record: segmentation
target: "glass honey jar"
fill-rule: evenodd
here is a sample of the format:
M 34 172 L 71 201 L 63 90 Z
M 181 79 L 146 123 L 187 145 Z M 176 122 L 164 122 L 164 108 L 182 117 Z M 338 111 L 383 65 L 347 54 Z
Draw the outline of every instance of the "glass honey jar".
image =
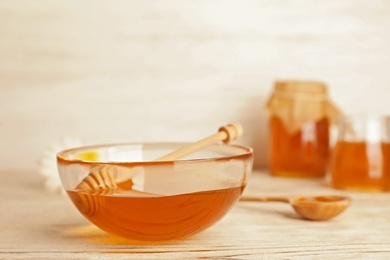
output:
M 277 81 L 274 86 L 274 90 L 268 102 L 267 107 L 269 114 L 269 131 L 270 135 L 269 146 L 269 168 L 272 175 L 286 177 L 321 177 L 326 174 L 330 152 L 329 144 L 330 126 L 336 119 L 340 112 L 338 108 L 329 100 L 327 87 L 324 83 L 313 81 Z
M 372 115 L 352 115 L 339 117 L 338 130 L 338 139 L 332 154 L 331 165 L 330 169 L 333 187 L 341 189 L 360 191 L 390 191 L 390 116 Z

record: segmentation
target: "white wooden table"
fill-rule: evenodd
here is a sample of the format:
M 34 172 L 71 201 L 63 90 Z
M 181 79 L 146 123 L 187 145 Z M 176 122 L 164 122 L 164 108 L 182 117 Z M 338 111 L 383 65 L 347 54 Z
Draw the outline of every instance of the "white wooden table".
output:
M 276 178 L 265 172 L 255 171 L 244 194 L 253 195 L 289 195 L 312 194 L 346 194 L 354 198 L 351 207 L 343 214 L 327 222 L 314 222 L 300 219 L 289 205 L 278 203 L 265 203 L 239 202 L 229 214 L 218 223 L 202 233 L 186 239 L 157 243 L 143 243 L 112 236 L 92 226 L 78 212 L 67 197 L 59 194 L 48 194 L 43 191 L 40 177 L 33 174 L 20 174 L 0 173 L 1 188 L 0 193 L 0 259 L 175 259 L 209 258 L 214 259 L 266 259 L 270 258 L 295 259 L 309 258 L 332 259 L 390 259 L 390 193 L 361 193 L 333 190 L 324 179 L 315 180 Z

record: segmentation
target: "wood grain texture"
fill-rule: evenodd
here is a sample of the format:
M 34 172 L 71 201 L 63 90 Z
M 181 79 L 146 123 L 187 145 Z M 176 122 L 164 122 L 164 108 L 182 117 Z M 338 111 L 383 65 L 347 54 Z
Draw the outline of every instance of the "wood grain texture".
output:
M 300 219 L 289 205 L 281 203 L 265 203 L 239 202 L 225 218 L 204 232 L 186 239 L 148 244 L 112 236 L 92 226 L 80 215 L 67 197 L 43 193 L 39 176 L 19 174 L 7 176 L 0 175 L 2 186 L 0 193 L 0 259 L 203 259 L 314 259 L 387 259 L 390 255 L 390 198 L 388 193 L 365 193 L 338 191 L 330 188 L 325 180 L 284 179 L 271 177 L 268 173 L 255 171 L 252 175 L 245 194 L 251 195 L 288 196 L 300 194 L 339 194 L 352 196 L 353 200 L 351 207 L 343 214 L 329 221 L 317 222 Z

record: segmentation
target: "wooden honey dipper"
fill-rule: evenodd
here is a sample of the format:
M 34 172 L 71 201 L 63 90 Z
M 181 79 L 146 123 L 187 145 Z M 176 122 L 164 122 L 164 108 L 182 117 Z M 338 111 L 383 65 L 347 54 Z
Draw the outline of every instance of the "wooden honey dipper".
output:
M 101 194 L 109 193 L 118 188 L 118 183 L 127 183 L 128 188 L 131 188 L 132 182 L 127 177 L 127 180 L 120 178 L 117 172 L 117 167 L 109 165 L 100 165 L 91 169 L 90 174 L 81 181 L 77 187 L 78 190 Z M 217 133 L 202 139 L 196 142 L 181 148 L 168 154 L 158 158 L 154 161 L 169 161 L 178 159 L 218 142 L 228 143 L 240 137 L 243 133 L 243 129 L 241 125 L 237 123 L 233 123 L 220 127 Z

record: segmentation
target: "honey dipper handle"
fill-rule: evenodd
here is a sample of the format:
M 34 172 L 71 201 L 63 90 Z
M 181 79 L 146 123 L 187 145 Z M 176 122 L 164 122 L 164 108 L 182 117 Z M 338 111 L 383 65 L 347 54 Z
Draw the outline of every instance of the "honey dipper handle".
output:
M 220 127 L 218 133 L 215 134 L 200 140 L 187 146 L 181 148 L 173 152 L 156 159 L 156 161 L 162 161 L 175 160 L 183 157 L 196 151 L 206 147 L 210 145 L 221 141 L 227 143 L 231 141 L 236 139 L 242 135 L 243 131 L 242 126 L 237 123 L 233 123 L 226 126 Z

